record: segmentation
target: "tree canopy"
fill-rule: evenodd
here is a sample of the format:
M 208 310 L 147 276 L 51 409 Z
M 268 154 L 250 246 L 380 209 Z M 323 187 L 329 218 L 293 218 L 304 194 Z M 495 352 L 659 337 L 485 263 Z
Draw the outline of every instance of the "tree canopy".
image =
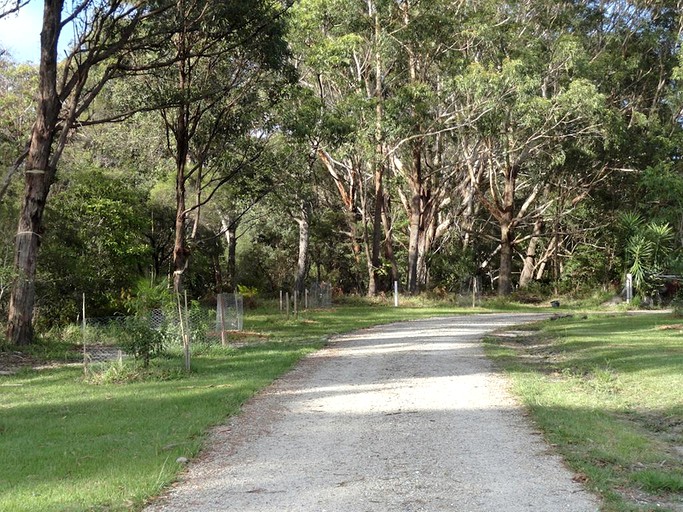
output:
M 682 6 L 680 0 L 548 1 L 300 0 L 296 2 L 187 0 L 144 2 L 80 1 L 66 7 L 61 0 L 46 0 L 39 65 L 15 64 L 5 52 L 0 58 L 0 156 L 2 160 L 0 305 L 9 311 L 8 336 L 12 343 L 30 343 L 36 322 L 64 322 L 76 315 L 74 291 L 93 289 L 92 306 L 104 313 L 116 311 L 141 277 L 162 278 L 200 298 L 246 284 L 267 295 L 286 287 L 300 290 L 311 280 L 328 280 L 340 292 L 374 295 L 390 290 L 395 280 L 410 294 L 433 290 L 457 292 L 471 280 L 481 280 L 488 292 L 503 295 L 526 289 L 572 293 L 612 287 L 617 293 L 627 271 L 633 274 L 642 297 L 656 296 L 664 275 L 680 275 L 683 240 L 683 105 Z M 76 37 L 66 56 L 57 56 L 56 41 L 65 25 L 72 24 Z M 3 14 L 22 8 L 23 2 L 0 2 Z

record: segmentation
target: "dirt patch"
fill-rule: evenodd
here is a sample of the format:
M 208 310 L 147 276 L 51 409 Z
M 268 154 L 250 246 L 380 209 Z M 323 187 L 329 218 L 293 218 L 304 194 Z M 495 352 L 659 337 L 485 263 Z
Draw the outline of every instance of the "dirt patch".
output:
M 31 368 L 45 363 L 46 362 L 39 359 L 21 352 L 11 351 L 6 352 L 0 352 L 0 375 L 12 375 L 25 368 Z
M 683 330 L 683 324 L 678 323 L 680 324 L 675 324 L 663 325 L 656 327 L 656 330 Z

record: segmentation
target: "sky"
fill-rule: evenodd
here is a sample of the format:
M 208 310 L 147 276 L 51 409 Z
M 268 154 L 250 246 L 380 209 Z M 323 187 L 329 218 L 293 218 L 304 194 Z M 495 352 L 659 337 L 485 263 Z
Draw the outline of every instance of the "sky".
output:
M 8 50 L 16 63 L 38 63 L 39 57 L 40 34 L 42 18 L 43 4 L 42 0 L 31 0 L 28 5 L 22 8 L 18 14 L 13 14 L 0 20 L 0 46 Z M 60 48 L 68 37 L 62 32 Z

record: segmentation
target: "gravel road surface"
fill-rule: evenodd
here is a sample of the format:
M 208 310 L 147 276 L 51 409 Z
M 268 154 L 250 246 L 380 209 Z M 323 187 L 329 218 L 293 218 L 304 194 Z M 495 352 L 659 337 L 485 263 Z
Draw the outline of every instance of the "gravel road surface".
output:
M 241 414 L 213 432 L 206 452 L 189 466 L 182 479 L 146 512 L 195 511 L 291 512 L 437 512 L 598 511 L 598 500 L 583 489 L 526 418 L 523 410 L 509 395 L 506 381 L 485 357 L 479 340 L 486 332 L 540 318 L 530 314 L 493 314 L 423 320 L 373 328 L 339 337 L 326 348 L 303 360 L 295 369 L 245 405 Z

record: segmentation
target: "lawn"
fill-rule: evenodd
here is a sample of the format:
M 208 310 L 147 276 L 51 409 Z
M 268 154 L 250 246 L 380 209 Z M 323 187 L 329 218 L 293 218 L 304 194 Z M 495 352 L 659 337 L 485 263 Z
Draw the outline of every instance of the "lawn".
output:
M 669 314 L 621 315 L 580 315 L 543 323 L 515 338 L 490 337 L 486 350 L 513 378 L 515 391 L 529 408 L 535 420 L 570 465 L 589 486 L 604 498 L 604 511 L 683 510 L 683 323 Z
M 126 366 L 122 369 L 115 365 L 85 380 L 82 367 L 63 365 L 41 370 L 24 370 L 15 375 L 0 377 L 0 508 L 3 512 L 26 511 L 138 510 L 149 499 L 174 480 L 182 466 L 176 460 L 180 457 L 193 458 L 201 449 L 207 430 L 238 411 L 242 403 L 292 367 L 300 358 L 321 346 L 327 336 L 381 323 L 462 312 L 450 306 L 418 301 L 398 309 L 380 304 L 351 305 L 301 314 L 296 320 L 266 308 L 246 313 L 245 330 L 254 334 L 240 337 L 233 347 L 196 347 L 192 360 L 192 373 L 180 372 L 181 358 L 178 348 L 156 361 L 146 379 Z M 54 347 L 47 346 L 48 351 L 55 353 Z

